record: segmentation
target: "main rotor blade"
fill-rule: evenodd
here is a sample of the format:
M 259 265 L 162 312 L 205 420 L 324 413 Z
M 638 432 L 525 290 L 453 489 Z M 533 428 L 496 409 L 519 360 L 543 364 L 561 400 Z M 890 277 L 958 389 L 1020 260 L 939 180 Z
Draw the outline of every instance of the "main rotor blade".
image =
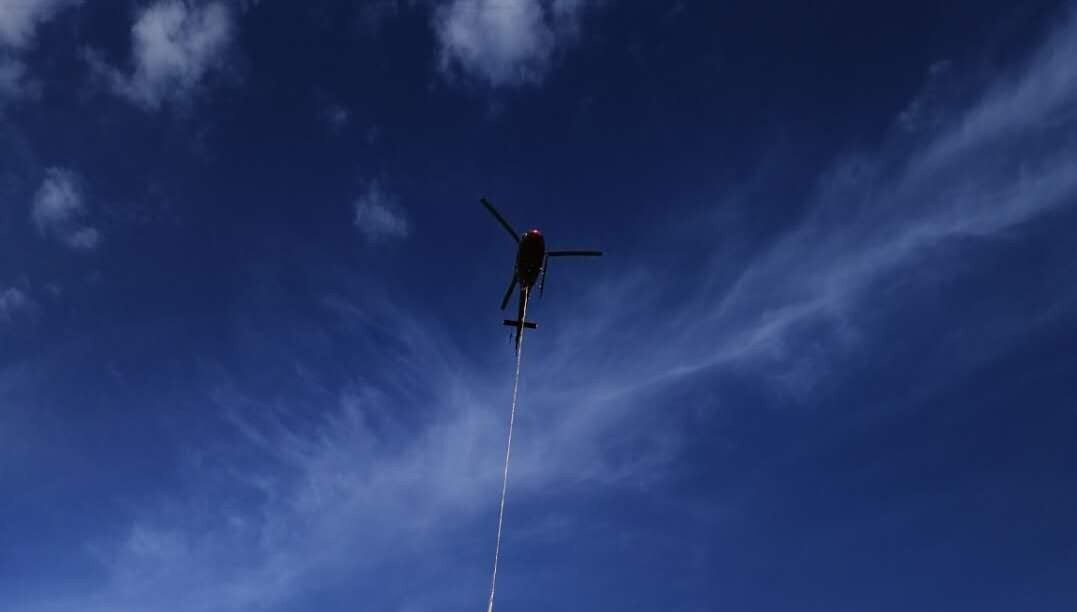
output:
M 517 244 L 520 239 L 520 235 L 494 207 L 485 197 L 481 197 L 480 202 L 498 221 L 502 226 L 510 235 Z
M 506 292 L 501 303 L 500 309 L 504 310 L 505 309 L 515 287 L 517 283 L 517 278 L 515 274 L 514 274 Z
M 556 251 L 548 251 L 545 255 L 552 257 L 579 256 L 601 256 L 603 252 L 592 250 L 560 250 Z

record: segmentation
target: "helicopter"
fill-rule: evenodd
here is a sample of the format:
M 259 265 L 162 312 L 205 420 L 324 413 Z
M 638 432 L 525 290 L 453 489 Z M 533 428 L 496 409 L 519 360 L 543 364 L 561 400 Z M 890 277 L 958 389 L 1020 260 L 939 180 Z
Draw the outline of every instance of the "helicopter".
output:
M 512 278 L 501 302 L 500 309 L 505 310 L 515 288 L 519 285 L 518 313 L 515 320 L 505 319 L 502 324 L 515 328 L 515 349 L 519 348 L 523 329 L 537 329 L 537 323 L 524 320 L 525 307 L 530 291 L 538 280 L 540 296 L 543 295 L 549 257 L 593 257 L 602 255 L 602 251 L 592 250 L 547 250 L 544 237 L 539 229 L 531 229 L 522 233 L 517 232 L 512 226 L 485 197 L 481 197 L 480 202 L 495 218 L 517 244 L 517 250 Z

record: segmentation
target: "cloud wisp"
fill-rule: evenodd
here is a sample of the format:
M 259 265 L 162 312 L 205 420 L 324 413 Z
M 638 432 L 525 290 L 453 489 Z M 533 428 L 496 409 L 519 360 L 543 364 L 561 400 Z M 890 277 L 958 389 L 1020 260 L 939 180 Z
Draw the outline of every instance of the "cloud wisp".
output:
M 347 128 L 351 121 L 351 111 L 343 105 L 334 103 L 330 103 L 323 106 L 319 112 L 319 117 L 328 127 L 333 133 L 338 134 Z
M 29 70 L 22 57 L 22 53 L 32 46 L 37 31 L 40 26 L 56 17 L 62 10 L 80 5 L 82 0 L 14 0 L 0 3 L 0 101 L 37 96 L 41 84 L 31 78 Z
M 16 58 L 0 56 L 0 100 L 11 99 L 33 96 L 37 90 L 37 85 L 28 80 L 27 68 L 24 62 Z
M 129 75 L 105 63 L 97 53 L 89 52 L 88 58 L 93 69 L 102 76 L 115 93 L 147 111 L 155 111 L 167 103 L 186 103 L 204 86 L 212 75 L 226 69 L 235 32 L 234 11 L 222 2 L 196 3 L 175 0 L 162 0 L 142 8 L 131 29 L 132 41 L 133 70 Z
M 654 397 L 669 383 L 715 367 L 736 367 L 799 389 L 825 370 L 828 350 L 839 351 L 866 336 L 873 287 L 908 266 L 934 262 L 933 273 L 947 274 L 947 266 L 933 260 L 940 248 L 965 238 L 994 239 L 1077 201 L 1077 145 L 1057 132 L 1077 122 L 1066 110 L 1077 92 L 1077 63 L 1065 61 L 1077 44 L 1077 21 L 1070 20 L 1016 75 L 996 83 L 966 111 L 954 112 L 911 150 L 903 146 L 841 160 L 820 182 L 812 212 L 801 224 L 742 266 L 736 281 L 728 286 L 701 285 L 686 292 L 638 261 L 621 279 L 603 282 L 546 343 L 550 351 L 532 365 L 526 355 L 519 444 L 514 450 L 510 494 L 516 502 L 590 483 L 605 487 L 640 487 L 661 478 L 678 449 L 677 419 L 655 425 Z M 374 329 L 394 341 L 365 376 L 379 383 L 326 391 L 307 383 L 299 396 L 268 407 L 220 384 L 207 399 L 227 417 L 242 450 L 215 456 L 215 481 L 143 513 L 118 536 L 94 547 L 108 578 L 99 590 L 22 607 L 28 610 L 241 610 L 282 607 L 301 592 L 340 575 L 374 575 L 395 563 L 413 566 L 440 545 L 474 535 L 476 521 L 491 515 L 499 484 L 509 373 L 477 365 L 433 326 L 395 307 L 331 296 L 322 303 L 332 329 Z M 407 227 L 386 211 L 384 195 L 375 186 L 356 203 L 356 225 L 371 238 L 407 235 Z M 678 305 L 656 318 L 657 298 L 629 300 L 643 286 L 651 296 L 680 290 Z M 473 603 L 482 604 L 486 564 L 460 579 L 474 585 Z M 424 425 L 407 423 L 399 406 L 421 407 Z M 797 343 L 808 333 L 829 338 L 821 351 Z M 529 385 L 526 380 L 557 380 L 558 386 Z M 313 424 L 300 415 L 320 414 Z M 496 373 L 506 384 L 489 384 Z M 633 453 L 618 452 L 629 442 Z
M 377 181 L 372 181 L 361 196 L 353 204 L 353 223 L 367 240 L 371 242 L 380 242 L 385 240 L 406 238 L 410 232 L 409 223 L 395 196 L 383 190 Z
M 812 211 L 802 223 L 741 269 L 735 284 L 718 292 L 706 287 L 688 308 L 659 331 L 660 337 L 682 337 L 678 329 L 689 320 L 698 332 L 684 337 L 663 361 L 676 366 L 640 375 L 645 384 L 670 380 L 719 365 L 759 359 L 789 373 L 803 366 L 789 345 L 806 327 L 825 327 L 836 342 L 855 339 L 857 318 L 869 302 L 871 287 L 910 266 L 920 264 L 948 243 L 970 238 L 987 239 L 1006 235 L 1021 224 L 1074 203 L 1077 198 L 1077 147 L 1069 136 L 1077 126 L 1077 119 L 1069 110 L 1077 96 L 1077 19 L 1073 15 L 1019 71 L 995 82 L 966 111 L 951 111 L 911 150 L 905 142 L 895 142 L 874 155 L 851 155 L 837 162 L 819 182 Z M 937 262 L 930 274 L 943 274 L 947 262 Z M 798 377 L 810 379 L 813 372 L 805 371 Z
M 24 48 L 31 44 L 37 29 L 40 25 L 53 18 L 62 9 L 78 5 L 82 0 L 10 0 L 0 4 L 0 46 L 6 46 L 12 48 Z
M 584 3 L 577 0 L 521 0 L 517 2 L 502 2 L 495 0 L 453 0 L 434 12 L 433 25 L 439 49 L 438 65 L 442 75 L 451 78 L 461 75 L 470 77 L 490 87 L 506 87 L 540 83 L 550 71 L 557 51 L 575 39 L 578 34 Z
M 9 287 L 0 291 L 0 330 L 16 321 L 21 317 L 33 312 L 37 306 L 33 300 L 23 291 L 16 287 Z
M 47 170 L 44 181 L 36 193 L 32 203 L 31 220 L 40 234 L 54 238 L 73 250 L 80 251 L 92 251 L 97 247 L 101 239 L 101 234 L 99 230 L 82 222 L 87 213 L 77 176 L 69 170 L 54 167 Z

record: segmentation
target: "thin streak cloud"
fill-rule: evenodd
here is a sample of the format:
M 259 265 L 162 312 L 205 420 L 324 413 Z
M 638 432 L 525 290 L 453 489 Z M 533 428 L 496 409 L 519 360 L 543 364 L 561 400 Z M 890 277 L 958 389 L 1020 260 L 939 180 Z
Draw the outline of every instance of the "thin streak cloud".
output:
M 935 247 L 968 236 L 991 238 L 1074 202 L 1077 192 L 1074 145 L 1056 141 L 1047 149 L 1030 146 L 1030 125 L 1042 130 L 1068 120 L 1065 102 L 1077 93 L 1077 66 L 1050 52 L 1038 54 L 1016 78 L 997 83 L 971 108 L 954 114 L 939 133 L 911 151 L 904 163 L 893 163 L 891 151 L 846 160 L 821 179 L 812 215 L 747 264 L 738 281 L 719 292 L 681 296 L 685 306 L 662 320 L 631 310 L 611 317 L 607 302 L 621 302 L 644 285 L 655 296 L 667 287 L 641 262 L 621 279 L 600 283 L 585 310 L 603 316 L 579 316 L 551 338 L 552 353 L 530 368 L 529 378 L 561 381 L 557 388 L 533 384 L 523 389 L 523 431 L 513 467 L 511 493 L 515 501 L 587 483 L 606 488 L 643 487 L 663 476 L 680 448 L 677 427 L 651 427 L 647 415 L 665 384 L 717 366 L 748 369 L 760 378 L 789 371 L 799 352 L 790 348 L 802 327 L 819 324 L 836 337 L 861 326 L 871 304 L 869 288 L 902 267 L 931 261 Z M 27 610 L 61 610 L 77 601 L 82 610 L 235 610 L 283 605 L 319 580 L 373 566 L 387 566 L 450 539 L 489 511 L 497 490 L 506 388 L 486 383 L 495 374 L 468 361 L 442 333 L 389 303 L 374 313 L 336 295 L 323 302 L 327 312 L 341 325 L 356 319 L 385 330 L 400 343 L 383 357 L 395 369 L 379 372 L 388 378 L 423 382 L 416 394 L 434 398 L 432 423 L 416 429 L 392 417 L 394 404 L 415 399 L 361 384 L 342 396 L 313 428 L 291 425 L 302 404 L 271 410 L 242 395 L 220 391 L 210 399 L 227 414 L 240 440 L 257 454 L 261 467 L 230 467 L 231 457 L 219 457 L 226 489 L 257 492 L 254 507 L 232 511 L 197 499 L 218 494 L 214 488 L 146 512 L 119 537 L 100 545 L 108 578 L 101 588 L 53 605 L 31 606 Z M 371 238 L 405 236 L 408 228 L 384 207 L 385 197 L 375 185 L 355 204 L 355 224 Z M 1073 20 L 1057 33 L 1047 48 L 1066 47 L 1077 35 Z M 1023 96 L 1030 83 L 1044 83 L 1032 109 L 1012 101 Z M 639 443 L 630 459 L 614 452 L 627 438 Z M 580 360 L 597 365 L 587 378 L 572 372 Z M 464 574 L 480 593 L 484 573 Z M 648 329 L 653 338 L 618 333 L 625 329 Z M 631 350 L 630 341 L 656 348 L 644 354 Z

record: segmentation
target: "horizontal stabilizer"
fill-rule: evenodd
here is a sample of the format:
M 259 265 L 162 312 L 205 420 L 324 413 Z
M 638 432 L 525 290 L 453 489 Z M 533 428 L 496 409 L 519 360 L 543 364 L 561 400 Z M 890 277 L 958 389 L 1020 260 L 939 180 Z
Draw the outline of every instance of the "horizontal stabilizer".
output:
M 521 327 L 529 329 L 537 329 L 537 324 L 533 322 L 523 321 L 521 326 L 521 321 L 508 320 L 504 320 L 503 323 L 504 325 L 514 327 Z

